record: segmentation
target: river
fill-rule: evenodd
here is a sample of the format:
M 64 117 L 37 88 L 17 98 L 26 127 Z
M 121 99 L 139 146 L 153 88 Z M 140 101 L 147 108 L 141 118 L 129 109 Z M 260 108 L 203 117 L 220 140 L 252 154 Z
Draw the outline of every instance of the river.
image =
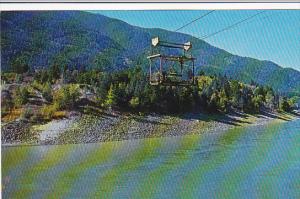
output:
M 157 138 L 89 144 L 66 145 L 30 146 L 2 146 L 2 198 L 9 198 L 159 198 L 300 198 L 300 119 L 287 122 L 272 122 L 268 124 L 233 129 L 222 133 L 210 133 L 178 137 Z

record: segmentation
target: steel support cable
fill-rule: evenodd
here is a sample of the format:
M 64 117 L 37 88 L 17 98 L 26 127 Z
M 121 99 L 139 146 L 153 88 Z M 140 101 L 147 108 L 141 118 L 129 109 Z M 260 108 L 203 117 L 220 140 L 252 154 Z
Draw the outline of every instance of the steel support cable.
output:
M 201 37 L 198 37 L 196 38 L 204 40 L 210 37 L 215 36 L 215 35 L 230 29 L 235 27 L 236 26 L 249 20 L 267 11 L 262 11 L 257 13 L 253 15 L 251 15 L 251 16 L 244 19 L 233 24 L 222 29 L 215 32 Z
M 175 30 L 173 31 L 176 32 L 184 28 L 197 21 L 207 16 L 215 11 L 216 10 L 211 10 L 213 11 L 210 11 L 193 20 L 192 21 L 187 23 Z

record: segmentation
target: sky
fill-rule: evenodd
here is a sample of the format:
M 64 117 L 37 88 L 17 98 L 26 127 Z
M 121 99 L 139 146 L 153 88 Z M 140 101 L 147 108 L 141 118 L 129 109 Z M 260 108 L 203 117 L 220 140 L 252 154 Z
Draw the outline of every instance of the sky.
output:
M 268 10 L 261 14 L 231 29 L 224 31 L 204 40 L 215 46 L 237 55 L 256 58 L 262 60 L 269 60 L 274 62 L 283 67 L 289 67 L 300 71 L 300 10 Z M 132 25 L 149 28 L 161 28 L 174 31 L 174 30 L 208 12 L 208 10 L 159 10 L 154 11 L 93 11 L 93 13 L 98 13 L 110 17 L 122 20 Z M 199 38 L 222 29 L 261 11 L 262 10 L 217 10 L 179 31 L 180 32 L 189 34 Z

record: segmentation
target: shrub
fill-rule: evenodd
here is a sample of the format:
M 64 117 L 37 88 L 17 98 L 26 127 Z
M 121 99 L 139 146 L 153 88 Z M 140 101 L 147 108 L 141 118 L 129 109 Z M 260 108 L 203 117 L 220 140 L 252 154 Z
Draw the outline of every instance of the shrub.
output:
M 28 108 L 24 108 L 26 109 L 21 113 L 21 118 L 24 119 L 30 119 L 31 117 L 32 115 L 33 117 L 33 110 L 32 109 L 27 107 Z
M 19 84 L 22 83 L 23 80 L 23 76 L 21 74 L 17 74 L 15 78 L 15 82 Z
M 5 102 L 4 105 L 1 105 L 1 117 L 3 117 L 8 114 L 9 114 L 11 110 L 11 106 L 6 104 Z
M 136 108 L 138 107 L 140 102 L 139 97 L 133 97 L 130 101 L 129 103 L 131 107 L 135 109 Z
M 7 83 L 13 83 L 15 81 L 16 77 L 17 74 L 12 72 L 2 72 L 1 75 L 1 80 L 5 81 Z
M 63 118 L 67 116 L 67 112 L 65 111 L 55 111 L 52 117 L 55 118 Z
M 34 74 L 34 81 L 42 83 L 48 82 L 52 82 L 52 79 L 51 79 L 48 71 L 46 70 L 41 70 L 37 72 Z
M 7 92 L 6 96 L 3 92 L 1 95 L 1 115 L 2 117 L 8 114 L 9 114 L 9 113 L 12 109 L 14 104 L 13 103 L 12 97 L 11 96 L 9 92 Z
M 41 113 L 38 112 L 34 112 L 30 119 L 30 121 L 36 123 L 34 122 L 38 122 L 42 120 L 43 119 L 43 115 L 42 117 Z
M 52 102 L 53 99 L 52 90 L 50 83 L 47 83 L 43 86 L 42 91 L 42 95 L 48 102 Z
M 13 98 L 15 106 L 18 107 L 27 103 L 28 102 L 29 94 L 27 87 L 19 87 L 14 91 L 13 96 Z
M 54 103 L 58 104 L 57 105 L 59 110 L 68 109 L 72 109 L 79 98 L 80 97 L 79 86 L 75 84 L 71 84 L 63 87 L 54 93 L 53 100 L 54 98 Z
M 34 80 L 31 84 L 32 87 L 37 90 L 42 91 L 43 87 L 43 85 L 36 80 Z
M 40 113 L 44 119 L 48 120 L 52 119 L 55 113 L 58 109 L 58 104 L 54 104 L 50 105 L 45 105 L 41 108 Z
M 83 111 L 85 114 L 91 114 L 95 113 L 95 111 L 91 106 L 85 105 Z
M 283 111 L 290 111 L 290 107 L 291 108 L 286 97 L 283 97 L 281 101 L 280 102 L 280 110 Z

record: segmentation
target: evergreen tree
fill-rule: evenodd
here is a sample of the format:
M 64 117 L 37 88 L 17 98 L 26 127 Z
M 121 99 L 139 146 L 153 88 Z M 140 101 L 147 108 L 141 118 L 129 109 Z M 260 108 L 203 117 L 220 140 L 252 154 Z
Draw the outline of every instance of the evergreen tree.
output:
M 49 72 L 49 77 L 50 81 L 54 81 L 60 78 L 60 69 L 58 65 L 56 64 L 52 64 L 54 65 L 51 65 Z
M 116 106 L 117 102 L 117 96 L 116 98 L 115 90 L 112 84 L 111 85 L 107 95 L 104 105 L 107 107 L 111 108 L 115 106 Z
M 290 111 L 290 106 L 286 97 L 283 97 L 280 102 L 280 110 L 285 111 Z
M 25 73 L 29 71 L 28 61 L 29 61 L 28 57 L 26 55 L 23 55 L 19 56 L 12 61 L 11 64 L 12 71 L 19 74 Z

